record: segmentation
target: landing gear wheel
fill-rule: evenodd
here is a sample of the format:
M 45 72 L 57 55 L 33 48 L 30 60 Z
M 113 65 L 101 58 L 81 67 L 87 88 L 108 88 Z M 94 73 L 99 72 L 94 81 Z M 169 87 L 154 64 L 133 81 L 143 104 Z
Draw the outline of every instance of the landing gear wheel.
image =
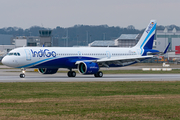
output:
M 97 73 L 93 75 L 95 76 L 93 77 L 98 77 Z
M 98 77 L 103 77 L 103 74 L 100 70 L 98 73 Z
M 74 71 L 70 71 L 67 73 L 68 77 L 75 77 L 76 76 L 76 72 Z
M 71 77 L 75 77 L 76 76 L 76 72 L 74 71 L 71 72 Z
M 93 75 L 96 77 L 102 77 L 103 75 L 104 74 L 100 71 L 99 71 L 95 74 Z
M 25 78 L 25 74 L 23 72 L 21 75 L 20 73 L 20 78 Z
M 71 77 L 71 71 L 70 71 L 67 73 L 68 77 Z

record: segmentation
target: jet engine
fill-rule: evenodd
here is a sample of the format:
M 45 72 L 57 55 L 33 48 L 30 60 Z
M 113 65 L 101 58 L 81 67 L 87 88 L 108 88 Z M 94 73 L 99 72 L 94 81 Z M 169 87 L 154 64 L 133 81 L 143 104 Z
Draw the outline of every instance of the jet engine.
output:
M 91 62 L 82 62 L 78 64 L 78 69 L 79 73 L 84 74 L 84 75 L 87 74 L 95 74 L 99 71 L 99 67 L 97 63 Z
M 55 74 L 58 70 L 58 68 L 53 68 L 55 69 L 51 68 L 39 68 L 38 71 L 43 74 Z

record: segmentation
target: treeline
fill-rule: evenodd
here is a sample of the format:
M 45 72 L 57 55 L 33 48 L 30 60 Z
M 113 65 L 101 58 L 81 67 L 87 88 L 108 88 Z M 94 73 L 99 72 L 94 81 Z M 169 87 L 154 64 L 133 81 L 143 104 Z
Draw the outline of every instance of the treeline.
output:
M 92 26 L 86 25 L 75 25 L 75 26 L 67 28 L 57 27 L 53 29 L 50 29 L 54 32 L 52 32 L 53 40 L 57 42 L 54 43 L 58 45 L 56 46 L 67 46 L 66 39 L 67 35 L 68 37 L 68 46 L 79 45 L 86 45 L 91 42 L 95 40 L 112 40 L 117 38 L 122 34 L 139 34 L 143 33 L 144 29 L 142 30 L 135 29 L 135 27 L 131 25 L 126 28 L 116 27 L 110 27 L 107 25 Z M 13 35 L 14 37 L 19 36 L 39 36 L 39 30 L 48 29 L 50 28 L 46 28 L 37 26 L 34 26 L 28 29 L 24 29 L 16 27 L 12 27 L 4 28 L 0 29 L 0 34 L 4 34 Z M 171 26 L 166 26 L 170 31 L 171 30 L 175 27 L 178 30 L 180 30 L 180 27 L 173 25 L 169 25 Z M 165 28 L 165 26 L 161 26 L 157 26 L 157 29 L 160 30 L 164 30 Z

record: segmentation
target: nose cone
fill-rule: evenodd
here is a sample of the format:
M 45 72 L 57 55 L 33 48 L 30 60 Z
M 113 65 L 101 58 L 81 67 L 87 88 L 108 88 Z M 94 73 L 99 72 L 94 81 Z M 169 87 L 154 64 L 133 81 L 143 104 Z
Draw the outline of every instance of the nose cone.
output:
M 18 64 L 17 60 L 12 57 L 8 56 L 6 56 L 1 60 L 3 61 L 1 61 L 3 65 L 5 65 L 9 67 L 18 67 L 19 64 Z
M 3 65 L 8 65 L 8 62 L 7 57 L 4 57 L 1 61 Z

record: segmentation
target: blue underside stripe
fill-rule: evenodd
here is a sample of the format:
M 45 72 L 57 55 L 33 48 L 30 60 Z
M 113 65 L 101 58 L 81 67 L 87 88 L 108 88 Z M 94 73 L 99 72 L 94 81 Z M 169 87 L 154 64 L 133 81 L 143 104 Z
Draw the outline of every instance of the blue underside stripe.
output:
M 26 65 L 19 67 L 16 68 L 77 68 L 77 65 L 75 65 L 75 62 L 78 61 L 90 60 L 94 60 L 98 58 L 82 57 L 80 60 L 79 57 L 73 57 L 75 58 L 69 57 L 69 58 L 67 57 L 65 58 L 51 58 L 39 61 Z M 121 67 L 130 65 L 135 63 L 137 62 L 134 62 L 130 63 L 126 65 L 120 65 L 110 64 L 109 67 Z
M 51 57 L 53 58 L 50 58 L 38 61 L 30 64 L 18 67 L 16 68 L 25 68 L 33 66 L 43 62 L 45 62 L 49 60 L 56 59 L 56 57 Z
M 42 60 L 32 63 L 22 66 L 18 67 L 15 68 L 36 68 L 36 67 L 38 68 L 42 66 L 42 67 L 44 66 L 48 66 L 57 67 L 57 68 L 61 66 L 67 66 L 73 63 L 74 67 L 76 65 L 74 65 L 76 61 L 92 60 L 96 60 L 99 58 L 87 57 L 83 57 L 79 58 L 79 56 L 76 56 L 72 57 L 66 57 L 60 58 L 54 57 Z

